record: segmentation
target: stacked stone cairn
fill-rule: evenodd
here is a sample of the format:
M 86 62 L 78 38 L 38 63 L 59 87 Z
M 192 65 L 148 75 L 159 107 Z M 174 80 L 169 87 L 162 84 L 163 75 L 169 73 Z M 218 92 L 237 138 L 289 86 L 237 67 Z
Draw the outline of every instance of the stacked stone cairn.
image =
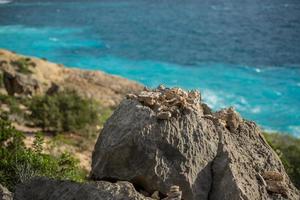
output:
M 156 112 L 157 118 L 162 120 L 166 120 L 172 117 L 179 117 L 182 113 L 189 112 L 193 110 L 197 110 L 201 107 L 200 103 L 201 99 L 200 92 L 193 90 L 189 92 L 184 91 L 180 88 L 166 88 L 162 85 L 161 85 L 155 89 L 150 91 L 150 90 L 146 88 L 138 95 L 132 94 L 127 95 L 127 99 L 134 99 L 138 101 L 142 104 L 149 107 Z

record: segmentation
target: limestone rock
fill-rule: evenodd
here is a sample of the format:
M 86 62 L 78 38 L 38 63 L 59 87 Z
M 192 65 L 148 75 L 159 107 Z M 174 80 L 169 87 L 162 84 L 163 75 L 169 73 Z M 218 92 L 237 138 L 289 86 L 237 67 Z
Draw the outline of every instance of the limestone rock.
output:
M 4 84 L 8 94 L 11 95 L 19 94 L 26 95 L 30 95 L 41 94 L 41 87 L 39 83 L 36 79 L 28 77 L 27 75 L 17 73 L 13 71 L 4 71 L 3 78 Z
M 280 160 L 276 154 L 266 142 L 255 123 L 245 120 L 232 108 L 226 109 L 210 114 L 210 109 L 201 107 L 200 94 L 187 92 L 177 88 L 172 89 L 162 87 L 145 91 L 141 94 L 152 96 L 155 102 L 150 104 L 146 101 L 141 101 L 138 94 L 124 100 L 106 123 L 98 139 L 93 152 L 91 178 L 95 180 L 126 180 L 151 194 L 156 191 L 167 197 L 170 185 L 178 185 L 182 191 L 182 199 L 194 200 L 203 199 L 232 200 L 239 199 L 260 200 L 275 199 L 279 196 L 290 199 L 299 200 L 299 193 L 293 185 L 288 177 Z M 262 177 L 266 171 L 275 171 L 281 174 L 283 178 L 279 183 L 274 184 Z M 173 114 L 168 120 L 158 120 L 157 113 L 161 110 L 156 108 L 156 103 L 164 111 L 168 111 Z M 178 115 L 174 115 L 171 110 L 174 105 L 179 112 Z
M 160 200 L 159 191 L 155 191 L 151 196 L 151 198 L 158 200 Z
M 141 93 L 137 95 L 133 94 L 128 94 L 127 99 L 138 100 L 141 104 L 150 108 L 157 114 L 157 119 L 167 120 L 173 117 L 178 117 L 181 113 L 188 112 L 201 108 L 200 103 L 200 99 L 201 99 L 199 91 L 193 91 L 187 92 L 179 88 L 167 88 L 160 84 L 155 90 L 151 91 L 147 87 Z
M 165 200 L 181 200 L 182 196 L 182 192 L 180 190 L 179 186 L 174 186 L 176 185 L 172 186 L 171 186 L 166 198 L 162 199 Z
M 230 130 L 229 131 L 233 132 L 238 128 L 240 124 L 243 120 L 239 114 L 239 113 L 236 112 L 233 107 L 231 107 L 227 109 L 223 109 L 215 113 L 215 116 L 222 121 L 226 128 Z
M 267 171 L 263 173 L 263 177 L 266 183 L 266 189 L 271 193 L 280 194 L 284 196 L 285 198 L 287 195 L 287 188 L 284 182 L 284 177 L 281 173 L 274 171 Z
M 131 183 L 123 181 L 112 183 L 104 181 L 93 182 L 84 184 L 67 181 L 62 181 L 54 180 L 43 178 L 37 178 L 25 183 L 17 186 L 14 199 L 17 200 L 151 200 L 151 198 L 146 197 L 136 191 Z
M 11 192 L 6 188 L 0 184 L 0 200 L 13 200 L 13 196 Z

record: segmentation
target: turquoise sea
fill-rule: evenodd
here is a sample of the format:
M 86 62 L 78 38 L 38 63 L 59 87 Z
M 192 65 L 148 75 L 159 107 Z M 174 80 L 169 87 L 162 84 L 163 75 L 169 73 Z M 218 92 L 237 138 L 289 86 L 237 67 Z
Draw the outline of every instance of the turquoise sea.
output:
M 178 86 L 188 89 L 200 89 L 204 99 L 214 110 L 233 105 L 245 117 L 256 122 L 266 130 L 284 132 L 300 136 L 300 0 L 186 0 L 66 0 L 20 0 L 16 1 L 0 0 L 0 48 L 6 48 L 20 53 L 44 58 L 70 66 L 85 69 L 100 70 L 132 79 L 151 87 L 162 83 L 168 86 Z

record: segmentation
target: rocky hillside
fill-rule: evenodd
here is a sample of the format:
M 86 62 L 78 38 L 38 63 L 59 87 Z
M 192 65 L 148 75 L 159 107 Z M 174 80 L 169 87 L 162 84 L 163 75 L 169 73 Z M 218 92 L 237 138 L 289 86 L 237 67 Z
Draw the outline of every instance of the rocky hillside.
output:
M 82 70 L 69 68 L 40 59 L 23 56 L 4 50 L 0 50 L 0 116 L 7 112 L 9 121 L 13 122 L 13 126 L 25 133 L 25 143 L 30 149 L 36 138 L 35 132 L 44 132 L 47 145 L 43 152 L 35 151 L 42 147 L 34 143 L 36 148 L 32 158 L 56 159 L 55 155 L 67 151 L 80 160 L 80 165 L 89 172 L 88 182 L 80 183 L 69 181 L 78 179 L 55 180 L 44 177 L 36 177 L 37 171 L 30 163 L 32 159 L 25 160 L 29 167 L 17 169 L 16 177 L 6 177 L 5 171 L 13 174 L 16 166 L 13 158 L 8 166 L 4 158 L 0 163 L 7 168 L 0 172 L 1 181 L 0 188 L 0 199 L 33 200 L 66 200 L 77 199 L 96 200 L 100 199 L 145 200 L 163 200 L 234 199 L 264 200 L 271 199 L 285 199 L 300 200 L 299 192 L 291 182 L 281 161 L 266 141 L 260 129 L 254 122 L 243 119 L 232 107 L 215 112 L 202 102 L 200 91 L 185 91 L 179 88 L 167 88 L 160 86 L 152 91 L 132 81 L 100 72 Z M 7 158 L 14 152 L 4 146 L 15 141 L 4 137 L 0 142 Z M 64 165 L 73 159 L 68 159 L 55 165 L 60 173 L 67 172 Z M 109 115 L 103 113 L 102 108 L 116 108 L 112 115 L 106 122 L 102 129 L 102 125 Z M 13 182 L 13 195 L 2 184 L 7 183 L 6 178 Z M 294 163 L 293 174 L 297 174 L 298 165 Z M 50 177 L 56 177 L 50 165 Z M 15 132 L 12 128 L 2 129 L 8 132 Z M 72 178 L 74 171 L 65 175 Z M 31 150 L 24 150 L 26 156 Z M 40 171 L 46 163 L 42 163 Z M 289 147 L 286 152 L 291 153 Z
M 60 90 L 69 89 L 76 90 L 81 95 L 85 97 L 94 99 L 100 102 L 103 106 L 114 107 L 119 104 L 126 93 L 141 90 L 143 87 L 135 82 L 131 81 L 127 79 L 111 75 L 109 75 L 99 71 L 92 71 L 69 68 L 64 67 L 63 65 L 57 64 L 40 59 L 19 55 L 6 50 L 0 49 L 0 74 L 3 80 L 2 93 L 4 92 L 3 87 L 4 87 L 9 95 L 41 95 L 54 93 Z
M 118 105 L 128 92 L 137 92 L 143 89 L 143 86 L 133 81 L 116 76 L 106 74 L 100 71 L 92 71 L 70 68 L 41 59 L 20 55 L 4 49 L 0 49 L 0 114 L 9 113 L 9 119 L 17 129 L 25 133 L 26 138 L 25 142 L 27 146 L 32 145 L 34 138 L 36 132 L 44 132 L 47 146 L 44 148 L 51 154 L 67 151 L 80 160 L 80 164 L 85 170 L 90 170 L 91 154 L 98 132 L 102 125 L 104 120 L 110 115 L 112 109 Z M 95 123 L 91 125 L 91 120 L 86 121 L 84 115 L 90 114 L 84 110 L 92 105 L 94 101 L 98 103 L 93 112 L 100 116 L 101 120 L 95 119 Z M 60 120 L 61 125 L 66 124 L 66 120 L 61 118 L 66 118 L 70 122 L 75 121 L 68 127 L 74 130 L 70 130 L 56 129 L 59 127 L 52 127 Z M 83 134 L 78 134 L 78 130 L 76 121 L 80 121 L 84 126 Z M 78 102 L 78 97 L 69 92 L 63 93 L 65 91 L 74 91 L 83 98 Z M 38 120 L 44 116 L 42 125 Z M 81 112 L 77 111 L 81 106 Z M 57 104 L 61 104 L 60 109 Z M 71 105 L 69 107 L 62 104 Z M 85 104 L 85 107 L 79 104 Z M 73 111 L 70 111 L 72 106 Z M 51 134 L 48 134 L 50 129 Z
M 90 174 L 91 182 L 84 184 L 44 179 L 34 179 L 17 187 L 15 194 L 17 200 L 37 199 L 58 200 L 84 199 L 88 200 L 97 199 L 122 199 L 143 200 L 147 199 L 186 200 L 213 199 L 219 200 L 247 199 L 251 200 L 284 199 L 300 200 L 299 192 L 292 184 L 279 158 L 265 140 L 260 130 L 255 123 L 244 119 L 232 108 L 212 112 L 208 106 L 201 102 L 200 92 L 194 91 L 187 92 L 177 88 L 168 88 L 160 87 L 154 90 L 146 90 L 137 95 L 131 93 L 121 103 L 106 123 L 98 138 L 92 157 L 92 169 Z

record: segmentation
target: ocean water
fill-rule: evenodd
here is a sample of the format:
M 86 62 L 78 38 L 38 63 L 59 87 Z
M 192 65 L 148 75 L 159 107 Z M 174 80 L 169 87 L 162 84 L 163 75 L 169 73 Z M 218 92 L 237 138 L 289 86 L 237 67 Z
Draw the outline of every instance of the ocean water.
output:
M 244 117 L 255 121 L 263 128 L 267 130 L 284 132 L 300 136 L 300 0 L 184 0 L 84 0 L 26 0 L 20 1 L 0 0 L 0 48 L 6 48 L 20 53 L 44 58 L 70 66 L 85 69 L 100 70 L 132 79 L 152 88 L 162 83 L 168 86 L 178 86 L 188 89 L 200 89 L 205 102 L 216 110 L 228 106 L 234 106 Z

